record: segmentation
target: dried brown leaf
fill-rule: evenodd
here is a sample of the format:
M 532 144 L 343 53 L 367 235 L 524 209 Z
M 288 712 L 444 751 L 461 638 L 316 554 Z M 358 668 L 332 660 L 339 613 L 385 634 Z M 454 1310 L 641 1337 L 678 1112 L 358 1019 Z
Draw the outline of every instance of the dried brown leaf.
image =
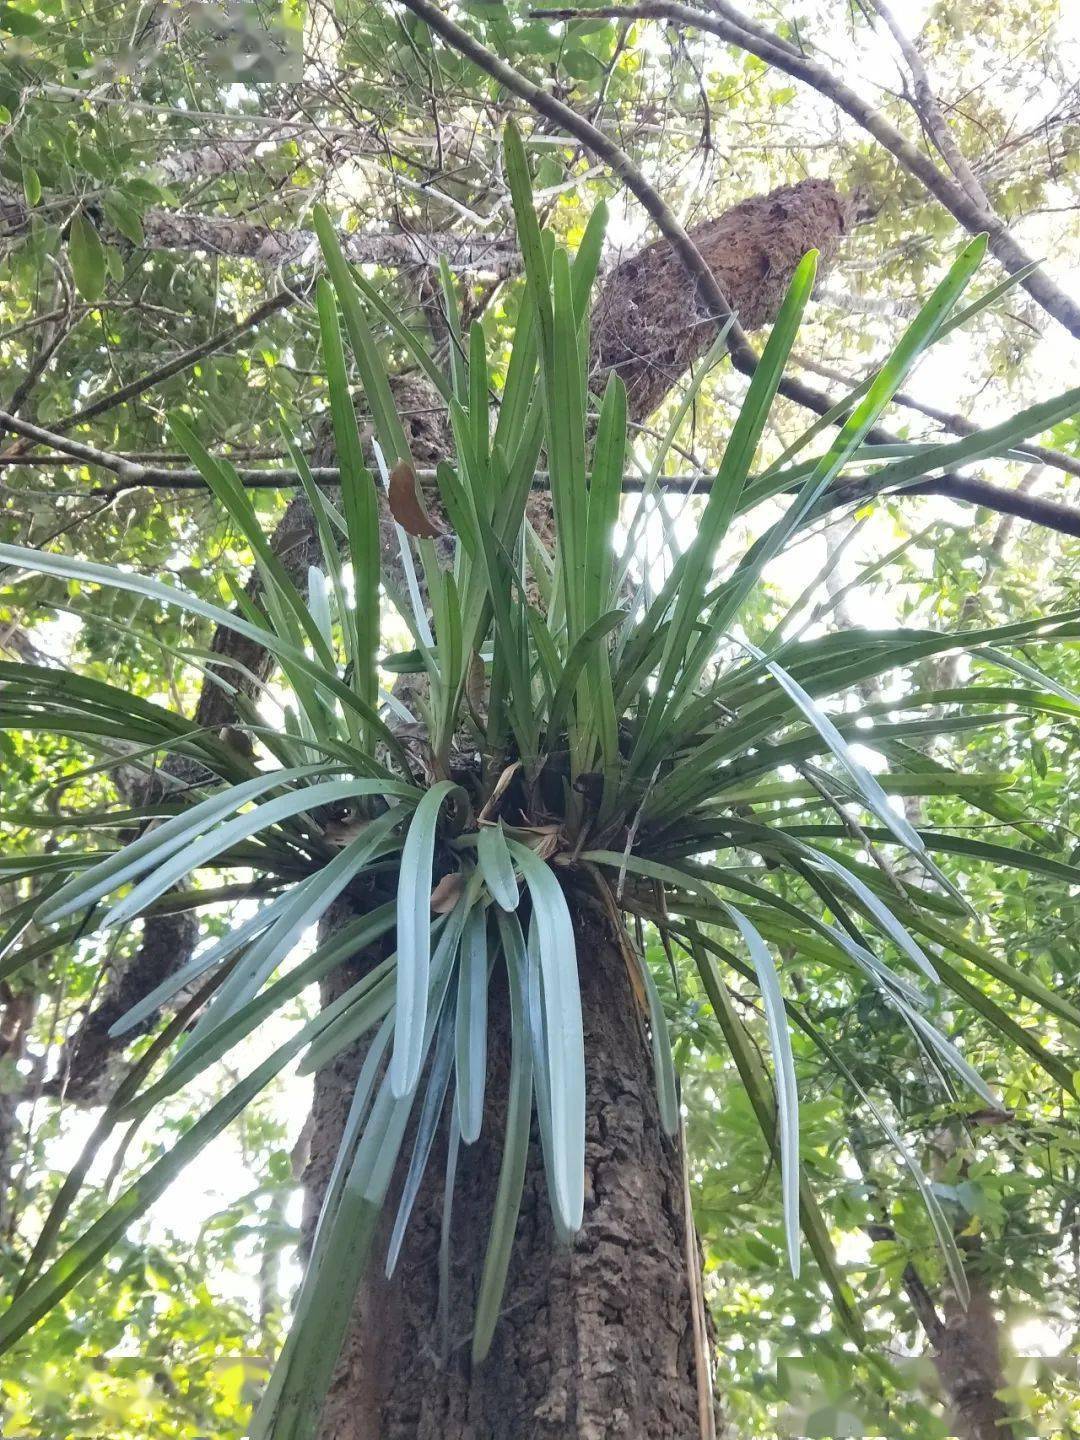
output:
M 389 475 L 388 499 L 389 507 L 395 521 L 413 537 L 435 539 L 448 532 L 435 521 L 425 507 L 413 468 L 409 462 L 401 461 L 394 466 Z

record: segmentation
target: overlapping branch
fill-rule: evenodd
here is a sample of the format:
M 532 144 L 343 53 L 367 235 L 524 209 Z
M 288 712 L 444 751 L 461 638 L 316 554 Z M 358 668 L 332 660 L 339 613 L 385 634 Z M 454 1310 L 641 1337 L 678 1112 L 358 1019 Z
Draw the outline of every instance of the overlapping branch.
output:
M 592 17 L 656 19 L 709 32 L 751 54 L 823 95 L 875 138 L 972 235 L 987 233 L 991 252 L 1011 275 L 1031 267 L 1033 261 L 990 205 L 980 187 L 983 204 L 959 180 L 941 170 L 929 156 L 912 143 L 886 117 L 837 76 L 802 51 L 739 12 L 725 0 L 706 0 L 707 9 L 699 9 L 676 0 L 641 0 L 631 4 L 534 9 L 533 15 L 554 21 Z M 1040 269 L 1034 269 L 1020 282 L 1041 308 L 1080 340 L 1080 306 Z M 418 13 L 432 8 L 426 0 L 402 0 Z

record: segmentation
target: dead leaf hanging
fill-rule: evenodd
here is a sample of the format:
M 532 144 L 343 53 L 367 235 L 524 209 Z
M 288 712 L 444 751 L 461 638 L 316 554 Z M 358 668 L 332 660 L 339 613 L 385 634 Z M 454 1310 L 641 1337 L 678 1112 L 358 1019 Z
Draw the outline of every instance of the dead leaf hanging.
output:
M 447 533 L 445 528 L 437 523 L 426 509 L 422 499 L 414 470 L 408 461 L 400 461 L 392 468 L 389 478 L 388 497 L 389 507 L 394 519 L 409 534 L 418 538 L 435 539 Z

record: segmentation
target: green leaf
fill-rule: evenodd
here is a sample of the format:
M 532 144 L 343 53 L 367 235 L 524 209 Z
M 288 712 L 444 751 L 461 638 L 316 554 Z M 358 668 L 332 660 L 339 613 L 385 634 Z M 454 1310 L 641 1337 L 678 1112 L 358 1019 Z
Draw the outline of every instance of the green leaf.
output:
M 584 630 L 573 645 L 560 675 L 557 689 L 551 703 L 547 725 L 549 747 L 556 745 L 564 725 L 579 678 L 601 644 L 626 616 L 626 612 L 622 610 L 613 610 L 602 615 Z
M 0 562 L 16 569 L 82 581 L 131 592 L 167 605 L 173 605 L 254 640 L 281 661 L 317 681 L 320 686 L 360 716 L 407 770 L 408 762 L 399 741 L 387 728 L 374 709 L 364 702 L 332 672 L 267 627 L 208 603 L 181 589 L 128 572 L 43 551 L 0 544 Z M 385 767 L 368 759 L 370 771 L 386 774 Z
M 787 1017 L 776 968 L 770 951 L 760 934 L 744 914 L 730 904 L 725 905 L 739 930 L 752 958 L 761 991 L 777 1077 L 777 1099 L 784 1214 L 789 1258 L 792 1274 L 797 1279 L 800 1273 L 799 1228 L 799 1100 Z
M 817 850 L 814 854 L 815 863 L 822 865 L 836 875 L 859 898 L 874 917 L 882 929 L 928 979 L 936 983 L 938 977 L 931 962 L 892 913 L 862 880 L 834 858 Z
M 107 927 L 125 923 L 193 870 L 216 860 L 237 843 L 285 819 L 315 810 L 322 805 L 334 805 L 364 796 L 384 794 L 388 784 L 377 779 L 324 781 L 286 794 L 238 815 L 197 838 L 180 850 L 175 849 L 124 897 L 110 908 L 103 922 Z
M 0 1316 L 0 1354 L 6 1351 L 64 1297 L 109 1251 L 133 1223 L 145 1213 L 184 1168 L 255 1098 L 284 1066 L 300 1051 L 305 1038 L 302 1031 L 276 1050 L 169 1146 L 167 1153 L 126 1190 L 52 1266 L 29 1285 Z
M 4 3 L 0 8 L 0 29 L 10 34 L 27 38 L 36 38 L 48 34 L 48 28 L 37 16 L 30 13 L 28 9 Z
M 146 1113 L 159 1101 L 173 1094 L 191 1079 L 200 1074 L 289 1001 L 341 964 L 377 941 L 395 925 L 396 916 L 394 902 L 388 902 L 365 915 L 352 919 L 279 980 L 235 1011 L 229 1019 L 198 1040 L 190 1039 L 160 1079 L 130 1102 L 126 1112 L 129 1117 Z M 363 992 L 362 986 L 373 987 L 391 967 L 388 960 L 384 967 L 376 967 L 341 998 L 341 1009 L 353 1005 Z M 330 1006 L 319 1015 L 322 1021 L 332 1023 L 335 1013 Z
M 41 905 L 38 917 L 41 923 L 52 923 L 92 904 L 130 879 L 184 849 L 229 814 L 240 810 L 244 805 L 274 789 L 310 779 L 324 768 L 321 764 L 272 772 L 224 789 L 148 831 L 86 872 L 73 877 Z
M 716 552 L 733 518 L 814 283 L 818 252 L 810 251 L 798 265 L 731 434 L 692 543 L 675 580 L 675 571 L 651 609 L 659 616 L 675 601 L 670 623 L 666 632 L 655 693 L 635 748 L 635 770 L 640 773 L 669 708 L 671 689 L 680 670 L 686 668 L 692 633 L 705 602 Z M 712 647 L 698 645 L 701 661 L 686 672 L 683 689 L 695 684 Z
M 509 850 L 529 889 L 537 928 L 542 975 L 549 1072 L 552 1101 L 552 1178 L 559 1219 L 566 1231 L 573 1232 L 581 1227 L 584 1201 L 585 1094 L 584 1044 L 574 928 L 563 893 L 550 867 L 526 846 L 508 839 Z
M 525 1178 L 529 1147 L 532 1100 L 532 1062 L 526 1022 L 524 956 L 523 947 L 507 943 L 507 936 L 516 919 L 502 912 L 498 917 L 507 969 L 510 1006 L 510 1069 L 507 1097 L 505 1140 L 483 1269 L 476 1303 L 472 1349 L 472 1364 L 480 1364 L 488 1355 L 501 1308 Z
M 487 1056 L 488 996 L 488 960 L 486 915 L 482 907 L 476 906 L 470 911 L 462 939 L 456 1010 L 456 1069 L 458 1118 L 461 1137 L 468 1145 L 479 1137 L 483 1119 Z
M 776 1150 L 775 1121 L 773 1099 L 756 1045 L 736 1011 L 727 988 L 712 964 L 706 949 L 719 950 L 691 925 L 688 939 L 684 942 L 693 956 L 715 1016 L 770 1151 Z M 851 1288 L 843 1278 L 827 1228 L 807 1179 L 804 1174 L 800 1181 L 800 1207 L 803 1233 L 833 1297 L 837 1315 L 848 1334 L 861 1346 L 866 1342 L 865 1328 Z
M 465 796 L 453 781 L 440 781 L 429 790 L 416 807 L 402 851 L 397 916 L 397 1018 L 389 1073 L 392 1090 L 397 1099 L 410 1095 L 419 1082 L 430 978 L 432 872 L 437 824 L 443 804 L 453 795 Z
M 184 417 L 174 412 L 168 416 L 169 428 L 198 469 L 226 511 L 238 526 L 250 545 L 265 581 L 264 599 L 275 620 L 275 628 L 284 640 L 299 645 L 306 637 L 313 645 L 316 655 L 327 670 L 336 673 L 333 655 L 285 567 L 268 540 L 248 495 L 231 463 L 211 456 Z
M 744 639 L 738 642 L 763 665 L 815 728 L 851 779 L 867 807 L 946 889 L 961 903 L 966 903 L 929 857 L 923 839 L 906 818 L 892 807 L 881 785 L 856 757 L 833 722 L 794 678 L 776 662 L 767 658 L 756 646 Z
M 34 167 L 24 163 L 22 170 L 22 179 L 24 195 L 28 206 L 34 207 L 39 203 L 42 193 L 41 182 L 38 173 Z
M 430 1156 L 454 1065 L 455 1018 L 452 1011 L 440 1023 L 423 1103 L 418 1120 L 412 1155 L 405 1179 L 398 1211 L 388 1245 L 385 1273 L 391 1279 L 397 1266 L 406 1231 Z M 485 984 L 486 980 L 486 953 L 485 949 Z
M 354 668 L 354 684 L 358 695 L 368 706 L 375 706 L 378 692 L 376 658 L 379 645 L 379 588 L 381 560 L 378 521 L 378 505 L 372 476 L 364 465 L 353 399 L 350 391 L 334 291 L 322 276 L 316 286 L 323 358 L 327 373 L 333 425 L 356 594 L 346 622 L 352 626 L 351 656 Z
M 501 821 L 497 821 L 494 825 L 483 825 L 478 832 L 477 843 L 479 868 L 485 884 L 497 904 L 507 912 L 517 909 L 519 898 L 517 880 Z
M 649 1007 L 650 1038 L 661 1123 L 666 1134 L 673 1138 L 678 1135 L 679 1127 L 678 1086 L 673 1062 L 667 1018 L 647 960 L 635 949 L 635 954 L 639 967 Z
M 72 221 L 69 234 L 68 247 L 73 274 L 77 288 L 85 300 L 92 302 L 100 298 L 104 289 L 106 270 L 105 253 L 95 226 L 80 210 Z
M 288 955 L 306 931 L 315 926 L 333 902 L 364 868 L 373 856 L 384 854 L 395 845 L 389 838 L 402 819 L 399 807 L 374 818 L 318 872 L 292 888 L 272 923 L 253 943 L 213 999 L 191 1036 L 191 1044 L 211 1033 L 252 999 L 282 959 Z
M 140 212 L 125 195 L 116 190 L 109 190 L 102 200 L 102 208 L 107 218 L 116 229 L 135 246 L 143 246 L 146 240 Z

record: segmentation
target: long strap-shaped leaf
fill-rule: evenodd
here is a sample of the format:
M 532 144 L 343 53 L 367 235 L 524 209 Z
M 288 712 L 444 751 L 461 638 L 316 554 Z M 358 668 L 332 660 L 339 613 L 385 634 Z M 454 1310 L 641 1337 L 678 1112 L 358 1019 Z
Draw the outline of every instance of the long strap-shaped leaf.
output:
M 198 1040 L 189 1040 L 159 1080 L 131 1100 L 125 1112 L 125 1119 L 145 1114 L 158 1102 L 170 1096 L 212 1064 L 307 987 L 316 983 L 344 960 L 351 958 L 379 940 L 395 924 L 395 909 L 391 901 L 349 922 L 285 975 L 240 1008 L 229 1019 Z M 379 967 L 365 975 L 341 1000 L 353 1004 L 365 988 L 371 989 L 391 969 L 388 961 Z M 321 1021 L 333 1020 L 329 1007 L 320 1014 Z
M 287 891 L 260 908 L 251 916 L 232 928 L 218 941 L 198 953 L 141 999 L 109 1027 L 109 1038 L 119 1038 L 155 1014 L 159 1008 L 211 968 L 233 955 L 271 925 L 289 899 L 291 891 Z
M 142 872 L 183 850 L 228 814 L 233 813 L 256 798 L 276 788 L 305 780 L 325 770 L 322 764 L 276 771 L 219 791 L 206 800 L 157 825 L 88 871 L 77 876 L 63 886 L 41 906 L 38 917 L 43 924 L 57 921 L 91 904 Z
M 325 667 L 332 668 L 334 663 L 331 649 L 313 622 L 313 618 L 281 560 L 268 541 L 246 491 L 230 462 L 210 454 L 185 418 L 174 412 L 168 416 L 168 426 L 231 518 L 241 529 L 251 548 L 266 585 L 279 595 L 283 606 L 281 612 L 288 626 L 288 636 L 282 636 L 300 644 L 304 636 L 312 643 L 319 660 Z
M 793 1276 L 798 1277 L 800 1269 L 799 1230 L 799 1100 L 787 1017 L 776 968 L 770 950 L 757 930 L 742 912 L 728 903 L 728 909 L 750 953 L 759 982 L 777 1077 L 777 1095 L 784 1216 L 790 1265 Z
M 493 825 L 484 825 L 479 829 L 477 842 L 478 864 L 483 880 L 496 903 L 504 910 L 513 911 L 518 907 L 519 893 L 512 860 L 500 820 Z
M 130 1186 L 111 1207 L 0 1315 L 0 1354 L 6 1351 L 79 1282 L 107 1253 L 133 1222 L 142 1216 L 187 1165 L 220 1133 L 303 1047 L 311 1037 L 306 1026 L 255 1069 L 176 1140 L 167 1154 Z
M 406 798 L 412 789 L 397 782 L 368 779 L 345 779 L 322 782 L 293 791 L 242 813 L 211 830 L 177 853 L 172 853 L 143 880 L 109 910 L 104 923 L 109 926 L 124 923 L 192 871 L 214 860 L 238 842 L 297 814 L 363 796 L 391 794 Z
M 929 857 L 924 841 L 906 817 L 893 808 L 879 782 L 856 757 L 831 719 L 788 672 L 747 640 L 739 640 L 740 644 L 765 665 L 769 672 L 818 732 L 838 761 L 851 778 L 867 807 L 920 862 L 935 879 L 960 903 L 966 906 L 967 902 Z
M 431 890 L 436 829 L 442 807 L 453 793 L 463 794 L 453 781 L 440 781 L 427 792 L 415 810 L 402 852 L 398 895 L 396 1028 L 389 1074 L 393 1093 L 398 1098 L 411 1094 L 419 1081 L 426 1020 L 431 957 Z
M 502 1303 L 528 1159 L 532 1102 L 532 1056 L 527 1032 L 526 1015 L 524 946 L 513 944 L 514 926 L 520 940 L 520 927 L 515 918 L 500 913 L 498 919 L 507 969 L 510 1006 L 511 1050 L 504 1147 L 475 1314 L 472 1350 L 472 1364 L 480 1364 L 488 1355 Z
M 693 629 L 702 609 L 716 553 L 734 514 L 815 280 L 817 252 L 812 250 L 797 267 L 734 427 L 674 593 L 667 594 L 668 586 L 654 604 L 660 615 L 674 599 L 671 622 L 665 636 L 655 694 L 635 750 L 634 762 L 638 773 L 649 767 L 649 751 L 671 702 L 671 688 L 680 670 L 685 666 Z
M 298 942 L 302 934 L 316 925 L 331 905 L 376 854 L 382 855 L 392 843 L 390 836 L 402 818 L 399 810 L 391 810 L 368 823 L 360 834 L 339 851 L 325 866 L 293 889 L 270 927 L 254 941 L 246 955 L 214 997 L 192 1034 L 190 1043 L 195 1043 L 225 1023 L 257 994 L 266 980 Z
M 875 918 L 882 929 L 908 957 L 916 967 L 932 981 L 936 981 L 938 977 L 932 963 L 892 912 L 859 877 L 833 857 L 818 851 L 813 853 L 816 863 L 824 866 L 843 881 L 858 897 Z
M 756 1047 L 734 1007 L 726 986 L 717 973 L 706 950 L 720 951 L 692 926 L 681 942 L 693 956 L 717 1021 L 770 1151 L 776 1148 L 776 1128 L 772 1094 Z M 846 1330 L 859 1345 L 866 1342 L 865 1328 L 852 1289 L 842 1275 L 828 1229 L 805 1174 L 800 1181 L 800 1209 L 803 1232 L 833 1297 L 837 1314 Z
M 552 1115 L 553 1106 L 550 1067 L 548 1060 L 547 1018 L 545 1013 L 539 949 L 538 928 L 534 914 L 530 923 L 527 944 L 523 938 L 516 915 L 507 917 L 503 927 L 505 933 L 513 936 L 513 945 L 525 956 L 527 1026 L 532 1050 L 535 1105 L 544 1161 L 545 1177 L 556 1239 L 561 1244 L 570 1245 L 574 1232 L 566 1227 L 555 1188 L 555 1166 Z
M 563 892 L 551 868 L 526 846 L 508 839 L 509 848 L 529 890 L 537 926 L 548 1054 L 548 1070 L 552 1101 L 552 1180 L 561 1225 L 570 1233 L 580 1229 L 584 1200 L 585 1095 L 584 1045 L 577 954 L 573 925 Z
M 439 1026 L 426 1090 L 417 1123 L 414 1145 L 385 1261 L 385 1275 L 390 1278 L 396 1269 L 404 1239 L 431 1153 L 454 1067 L 454 1046 L 455 1014 L 452 1002 Z
M 251 1430 L 252 1440 L 312 1440 L 351 1312 L 359 1280 L 368 1262 L 375 1226 L 395 1170 L 416 1095 L 415 1090 L 400 1099 L 393 1095 L 389 1073 L 384 1076 L 354 1155 L 343 1141 L 320 1216 L 312 1251 L 288 1340 L 268 1385 Z M 422 1061 L 427 1054 L 445 1002 L 456 952 L 448 934 L 459 936 L 467 910 L 476 898 L 470 886 L 452 914 L 432 970 L 430 999 L 422 1044 Z M 391 1020 L 388 1016 L 372 1047 L 376 1062 L 371 1069 L 366 1058 L 357 1091 L 374 1083 Z M 354 1140 L 353 1112 L 365 1108 L 354 1103 L 345 1138 Z
M 679 1109 L 678 1086 L 672 1053 L 667 1019 L 660 996 L 647 959 L 635 947 L 634 951 L 648 1002 L 650 1036 L 658 1103 L 662 1125 L 666 1134 L 673 1138 L 679 1133 Z
M 463 937 L 459 965 L 455 1028 L 456 1105 L 461 1138 L 468 1144 L 474 1143 L 480 1134 L 483 1117 L 486 1081 L 489 965 L 486 911 L 478 904 L 470 912 Z
M 301 649 L 286 642 L 269 629 L 205 601 L 176 587 L 138 575 L 89 562 L 23 547 L 0 545 L 0 565 L 9 565 L 17 569 L 87 582 L 134 593 L 167 605 L 175 606 L 252 640 L 315 681 L 345 706 L 353 709 L 391 750 L 406 768 L 408 763 L 399 741 L 386 726 L 372 707 L 363 701 L 333 673 Z M 387 774 L 386 768 L 370 758 L 371 773 Z
M 986 252 L 986 235 L 976 237 L 963 250 L 910 325 L 829 447 L 817 464 L 781 520 L 755 542 L 719 596 L 709 623 L 716 633 L 723 633 L 757 582 L 764 566 L 776 555 L 814 509 L 817 502 L 861 444 L 902 383 L 917 359 L 938 337 L 940 329 L 966 288 Z
M 355 587 L 355 601 L 346 621 L 352 632 L 353 682 L 362 701 L 374 707 L 377 697 L 376 655 L 378 647 L 379 617 L 378 594 L 380 571 L 380 548 L 378 526 L 378 505 L 372 476 L 364 465 L 353 399 L 350 391 L 334 291 L 323 276 L 317 283 L 317 299 L 323 357 L 330 393 L 332 422 L 339 463 L 342 494 Z

